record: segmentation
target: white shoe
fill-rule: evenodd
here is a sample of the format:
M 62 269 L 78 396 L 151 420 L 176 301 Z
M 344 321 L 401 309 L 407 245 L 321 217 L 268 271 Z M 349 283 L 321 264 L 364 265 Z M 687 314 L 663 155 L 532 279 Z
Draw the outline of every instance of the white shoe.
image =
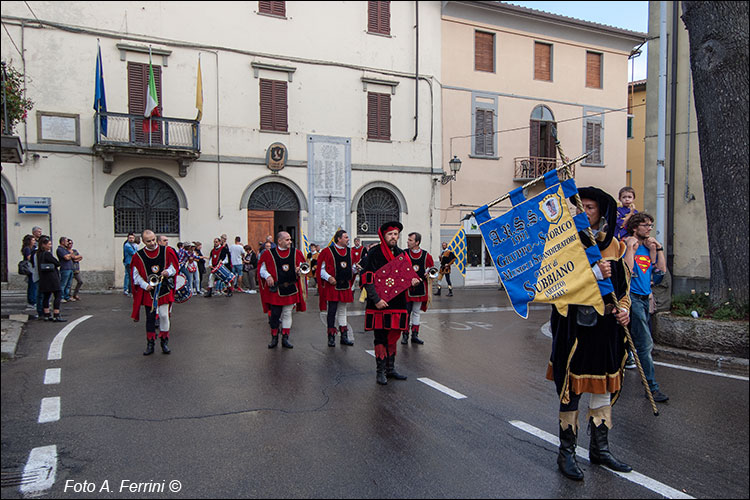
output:
M 255 290 L 249 290 L 247 291 L 246 292 L 246 293 L 251 294 L 255 294 L 258 292 Z

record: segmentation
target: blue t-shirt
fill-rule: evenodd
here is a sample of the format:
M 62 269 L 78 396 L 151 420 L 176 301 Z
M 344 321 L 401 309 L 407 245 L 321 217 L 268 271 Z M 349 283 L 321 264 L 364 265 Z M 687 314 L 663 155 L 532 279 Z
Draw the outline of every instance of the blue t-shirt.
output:
M 74 263 L 71 258 L 71 260 L 65 260 L 64 257 L 72 253 L 68 249 L 61 246 L 59 246 L 56 251 L 57 257 L 60 262 L 60 270 L 62 271 L 66 270 L 73 271 L 74 269 Z
M 652 274 L 654 270 L 655 262 L 651 262 L 650 251 L 645 245 L 639 245 L 634 256 L 634 263 L 631 280 L 631 292 L 641 295 L 649 295 L 651 292 L 651 284 Z
M 124 256 L 123 261 L 125 265 L 130 265 L 133 256 L 137 251 L 137 245 L 134 243 L 130 243 L 126 241 L 123 246 L 123 254 Z

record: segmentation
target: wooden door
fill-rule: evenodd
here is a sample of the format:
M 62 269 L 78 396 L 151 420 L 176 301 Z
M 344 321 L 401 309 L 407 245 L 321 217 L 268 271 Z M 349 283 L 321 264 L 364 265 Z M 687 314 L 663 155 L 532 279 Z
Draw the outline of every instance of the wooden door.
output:
M 247 242 L 257 252 L 259 242 L 265 242 L 267 236 L 272 235 L 275 239 L 274 226 L 274 211 L 256 210 L 247 210 L 248 237 Z

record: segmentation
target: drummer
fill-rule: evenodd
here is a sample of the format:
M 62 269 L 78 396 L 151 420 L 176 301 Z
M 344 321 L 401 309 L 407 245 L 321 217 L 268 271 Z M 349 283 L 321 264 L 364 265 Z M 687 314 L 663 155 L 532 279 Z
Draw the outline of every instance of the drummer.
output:
M 210 253 L 209 259 L 210 271 L 208 282 L 207 293 L 203 296 L 206 298 L 210 298 L 213 294 L 213 288 L 217 278 L 216 273 L 223 267 L 225 262 L 228 262 L 228 251 L 226 245 L 222 245 L 221 239 L 217 237 L 213 241 L 214 246 Z M 227 294 L 227 296 L 231 296 L 231 289 Z

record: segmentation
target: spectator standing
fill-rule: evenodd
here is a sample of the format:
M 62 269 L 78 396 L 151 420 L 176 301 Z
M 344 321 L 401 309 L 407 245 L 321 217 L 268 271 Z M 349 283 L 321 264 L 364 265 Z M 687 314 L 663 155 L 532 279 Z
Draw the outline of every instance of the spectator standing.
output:
M 59 245 L 56 251 L 57 259 L 59 261 L 60 269 L 60 275 L 62 295 L 62 302 L 69 302 L 71 295 L 71 288 L 73 277 L 74 267 L 72 259 L 73 255 L 69 250 L 67 244 L 68 238 L 64 236 L 59 239 Z
M 125 269 L 125 273 L 123 285 L 123 291 L 124 295 L 130 295 L 132 292 L 132 282 L 131 275 L 132 275 L 131 264 L 132 258 L 139 248 L 135 242 L 135 236 L 133 232 L 127 234 L 127 239 L 123 245 L 123 262 Z
M 185 266 L 187 287 L 199 296 L 201 294 L 200 287 L 200 276 L 198 270 L 198 265 L 196 261 L 196 256 L 194 250 L 194 244 L 191 242 L 186 242 L 184 246 L 186 250 L 187 259 Z
M 202 253 L 202 243 L 199 241 L 194 241 L 194 247 L 193 252 L 198 268 L 199 277 L 198 284 L 198 289 L 202 294 L 203 290 L 203 277 L 206 271 L 205 262 L 206 258 Z
M 76 281 L 76 285 L 70 300 L 79 301 L 80 299 L 79 293 L 83 283 L 81 276 L 80 269 L 80 261 L 84 259 L 77 250 L 73 247 L 74 241 L 69 239 L 68 242 L 68 248 L 72 255 L 72 259 L 74 268 L 73 273 L 73 277 Z
M 627 223 L 627 228 L 630 235 L 624 240 L 627 246 L 624 261 L 631 270 L 630 298 L 632 303 L 630 312 L 631 330 L 632 338 L 654 401 L 659 402 L 665 402 L 670 398 L 659 390 L 659 385 L 655 380 L 655 371 L 652 357 L 653 341 L 649 324 L 650 316 L 649 312 L 652 276 L 655 282 L 660 282 L 666 269 L 666 259 L 663 252 L 663 246 L 654 238 L 650 236 L 654 219 L 648 213 L 642 212 L 630 217 Z
M 31 262 L 33 253 L 35 252 L 36 243 L 36 239 L 32 234 L 27 234 L 23 239 L 21 251 L 24 260 Z M 33 271 L 32 274 L 27 276 L 27 305 L 26 309 L 34 309 L 36 305 L 37 284 L 33 279 Z
M 32 280 L 36 285 L 36 303 L 37 319 L 44 319 L 42 303 L 43 295 L 38 286 L 39 276 L 37 267 L 34 265 L 32 272 Z M 38 249 L 39 241 L 42 235 L 42 228 L 38 226 L 33 226 L 32 233 L 35 239 L 35 244 L 33 248 L 32 261 L 35 264 L 36 260 L 36 253 Z
M 62 290 L 60 276 L 58 270 L 62 264 L 53 256 L 51 251 L 52 247 L 52 242 L 48 236 L 41 236 L 39 243 L 39 247 L 35 256 L 35 260 L 39 274 L 39 289 L 43 295 L 42 301 L 43 317 L 48 321 L 63 322 L 67 321 L 60 316 L 60 306 L 62 295 Z M 53 309 L 54 317 L 50 315 L 49 306 L 49 299 L 54 293 L 54 298 Z
M 243 245 L 241 245 L 241 237 L 236 235 L 234 244 L 228 247 L 232 272 L 237 276 L 237 283 L 236 290 L 239 292 L 243 292 L 243 266 L 244 262 L 243 259 L 245 252 Z
M 255 273 L 257 268 L 258 258 L 250 245 L 249 244 L 244 246 L 245 253 L 243 257 L 243 272 L 247 277 L 247 285 L 244 293 L 252 294 L 256 293 Z

